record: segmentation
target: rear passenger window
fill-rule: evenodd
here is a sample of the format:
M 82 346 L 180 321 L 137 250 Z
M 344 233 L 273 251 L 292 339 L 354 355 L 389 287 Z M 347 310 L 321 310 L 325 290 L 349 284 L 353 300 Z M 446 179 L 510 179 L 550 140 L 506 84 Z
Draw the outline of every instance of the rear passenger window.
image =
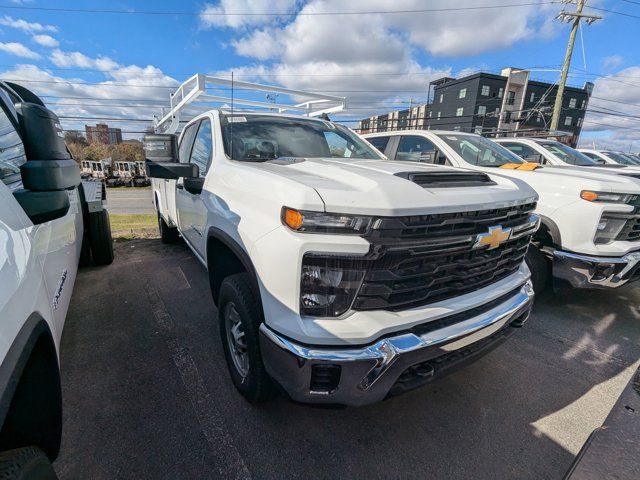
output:
M 396 160 L 422 162 L 434 163 L 435 161 L 434 156 L 436 152 L 436 148 L 434 144 L 426 138 L 418 136 L 402 136 L 398 146 L 395 158 Z
M 17 182 L 21 180 L 20 173 L 20 167 L 26 160 L 25 152 L 23 144 L 7 113 L 0 107 L 0 179 L 6 184 Z
M 383 136 L 379 137 L 367 138 L 367 141 L 373 145 L 376 149 L 383 153 L 384 153 L 385 150 L 390 139 L 390 137 L 386 136 Z

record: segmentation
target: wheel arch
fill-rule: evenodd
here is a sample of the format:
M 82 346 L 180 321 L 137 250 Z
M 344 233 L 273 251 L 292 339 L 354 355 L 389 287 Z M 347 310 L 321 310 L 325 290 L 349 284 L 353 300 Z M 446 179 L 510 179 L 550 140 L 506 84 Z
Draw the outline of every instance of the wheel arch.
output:
M 223 231 L 212 226 L 208 231 L 206 253 L 207 267 L 209 275 L 210 284 L 214 302 L 217 305 L 221 285 L 225 278 L 231 275 L 245 271 L 251 276 L 251 286 L 254 291 L 255 297 L 258 301 L 260 311 L 262 311 L 262 305 L 257 274 L 253 264 L 249 256 L 243 247 L 229 235 Z
M 551 242 L 551 246 L 555 248 L 561 248 L 562 243 L 561 238 L 561 234 L 559 228 L 555 222 L 551 219 L 545 216 L 539 215 L 541 220 L 541 225 L 538 231 L 534 236 L 535 239 L 543 241 L 543 245 L 546 241 L 546 243 Z
M 36 445 L 44 451 L 52 462 L 57 456 L 59 451 L 62 431 L 62 403 L 59 367 L 57 353 L 52 334 L 46 321 L 37 313 L 32 313 L 24 323 L 8 351 L 0 367 L 0 450 Z

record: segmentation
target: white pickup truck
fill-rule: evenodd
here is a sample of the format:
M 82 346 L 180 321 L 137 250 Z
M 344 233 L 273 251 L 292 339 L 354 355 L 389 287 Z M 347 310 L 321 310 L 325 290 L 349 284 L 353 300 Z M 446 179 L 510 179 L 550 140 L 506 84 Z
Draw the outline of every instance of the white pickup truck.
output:
M 579 148 L 578 151 L 589 158 L 603 165 L 621 165 L 636 166 L 640 165 L 640 158 L 630 154 L 608 150 L 597 150 L 593 149 Z
M 527 254 L 527 258 L 536 291 L 543 289 L 551 273 L 560 284 L 567 283 L 574 287 L 616 287 L 640 278 L 640 271 L 637 267 L 640 260 L 640 182 L 631 176 L 612 174 L 619 169 L 592 168 L 568 168 L 526 163 L 518 156 L 494 142 L 475 134 L 425 130 L 401 131 L 369 134 L 364 137 L 391 159 L 462 167 L 505 176 L 526 181 L 540 196 L 536 212 L 541 218 L 541 225 Z
M 103 206 L 103 191 L 101 182 L 81 182 L 79 167 L 67 151 L 57 117 L 33 93 L 18 85 L 0 82 L 0 451 L 0 479 L 53 479 L 55 474 L 50 462 L 56 458 L 60 445 L 62 425 L 62 402 L 58 358 L 61 337 L 79 263 L 86 264 L 92 256 L 95 264 L 107 264 L 112 261 L 113 253 L 107 213 Z
M 231 377 L 238 390 L 251 402 L 265 400 L 274 380 L 297 402 L 356 405 L 372 403 L 432 381 L 494 347 L 527 319 L 534 298 L 528 269 L 523 261 L 531 237 L 539 225 L 533 212 L 538 195 L 523 182 L 493 175 L 389 161 L 353 132 L 332 122 L 303 116 L 210 110 L 187 122 L 180 136 L 162 134 L 146 136 L 144 149 L 163 241 L 176 241 L 179 232 L 192 251 L 208 270 L 212 294 L 218 308 L 220 333 Z

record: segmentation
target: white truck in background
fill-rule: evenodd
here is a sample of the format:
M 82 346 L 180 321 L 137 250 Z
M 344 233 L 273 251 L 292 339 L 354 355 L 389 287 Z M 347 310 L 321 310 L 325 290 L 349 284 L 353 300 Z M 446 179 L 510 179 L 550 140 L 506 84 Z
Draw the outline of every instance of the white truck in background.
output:
M 63 133 L 56 116 L 30 91 L 16 84 L 0 82 L 0 424 L 0 478 L 10 480 L 55 479 L 56 475 L 51 465 L 59 450 L 62 428 L 62 404 L 59 367 L 60 341 L 79 263 L 86 266 L 92 256 L 95 263 L 101 265 L 112 263 L 113 253 L 107 213 L 103 206 L 103 186 L 101 182 L 81 181 L 79 165 L 72 159 L 64 143 Z
M 536 291 L 542 290 L 552 275 L 560 284 L 567 283 L 573 287 L 617 287 L 640 278 L 640 181 L 630 176 L 612 174 L 618 169 L 592 168 L 566 168 L 528 163 L 499 144 L 478 135 L 468 133 L 427 130 L 408 130 L 368 134 L 363 136 L 390 159 L 466 168 L 526 181 L 539 195 L 536 213 L 541 217 L 541 227 L 535 235 L 527 257 Z M 521 139 L 507 138 L 504 143 Z
M 636 166 L 640 165 L 640 158 L 630 154 L 608 150 L 602 150 L 579 148 L 579 152 L 595 161 L 604 165 L 614 165 L 618 164 L 623 165 Z
M 532 213 L 538 196 L 526 183 L 503 176 L 389 161 L 349 129 L 323 119 L 272 113 L 273 108 L 316 116 L 343 106 L 342 98 L 235 81 L 234 87 L 307 98 L 307 102 L 291 106 L 233 98 L 236 105 L 264 107 L 265 113 L 211 109 L 188 120 L 179 138 L 166 132 L 145 137 L 145 151 L 162 240 L 170 243 L 180 236 L 208 270 L 212 295 L 217 306 L 220 335 L 231 378 L 238 390 L 252 403 L 266 399 L 274 380 L 296 401 L 311 403 L 365 405 L 428 383 L 493 348 L 526 321 L 534 298 L 524 256 L 539 219 Z M 176 131 L 182 109 L 196 102 L 230 102 L 205 93 L 230 81 L 196 74 L 171 96 L 173 108 L 155 127 L 158 132 Z

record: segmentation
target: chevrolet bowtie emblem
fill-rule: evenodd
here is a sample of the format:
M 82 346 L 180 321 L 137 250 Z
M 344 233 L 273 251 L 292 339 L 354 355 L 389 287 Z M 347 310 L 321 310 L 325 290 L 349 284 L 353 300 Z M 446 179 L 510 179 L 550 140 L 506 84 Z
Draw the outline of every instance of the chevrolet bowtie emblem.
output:
M 488 232 L 477 235 L 475 244 L 473 248 L 479 248 L 483 246 L 488 246 L 488 250 L 494 249 L 500 246 L 504 242 L 509 239 L 512 231 L 512 229 L 510 228 L 503 229 L 502 226 L 495 226 L 493 227 L 489 227 Z

